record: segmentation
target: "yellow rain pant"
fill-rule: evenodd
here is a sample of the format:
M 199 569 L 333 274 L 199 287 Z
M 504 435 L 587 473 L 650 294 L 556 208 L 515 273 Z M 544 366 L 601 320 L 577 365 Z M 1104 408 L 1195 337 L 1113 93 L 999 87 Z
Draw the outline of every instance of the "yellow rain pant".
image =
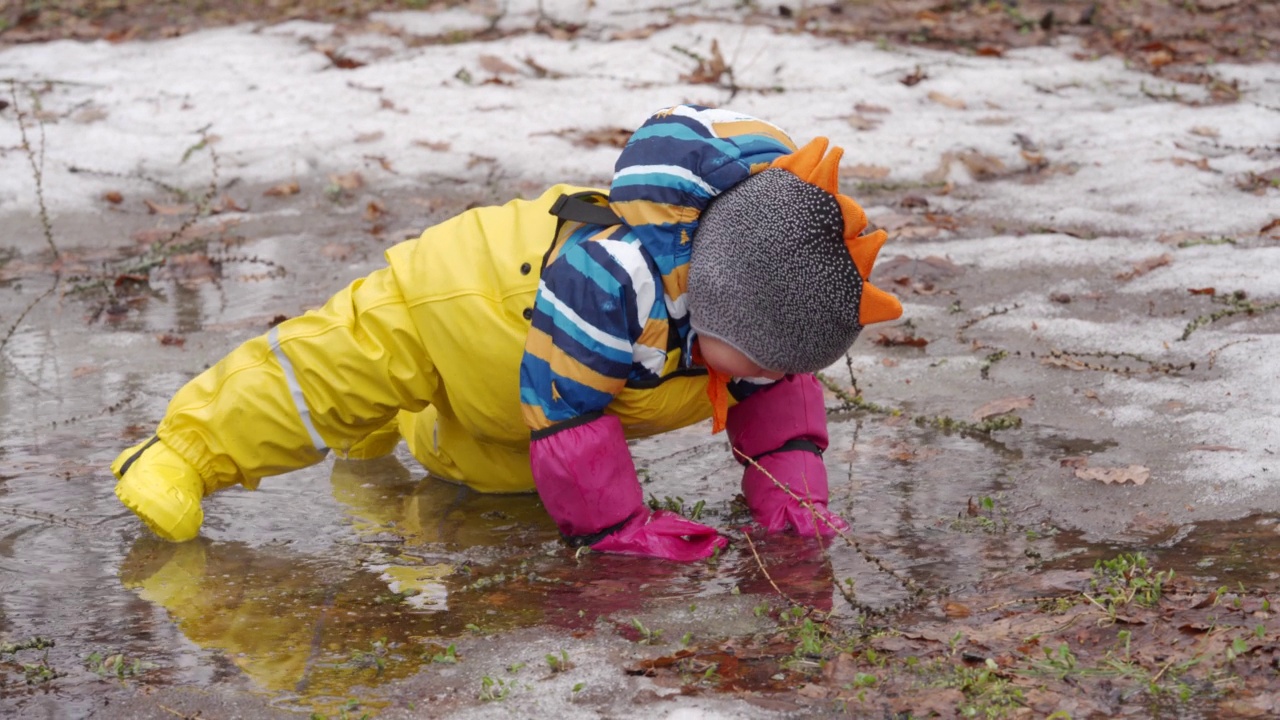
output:
M 180 389 L 156 432 L 162 440 L 192 464 L 211 488 L 241 483 L 253 487 L 259 478 L 288 472 L 320 461 L 329 449 L 354 457 L 372 457 L 389 452 L 403 435 L 413 455 L 434 475 L 466 484 L 480 492 L 524 492 L 534 490 L 528 457 L 529 433 L 520 411 L 519 370 L 543 256 L 552 240 L 558 219 L 548 212 L 557 197 L 584 189 L 558 184 L 533 201 L 519 200 L 464 212 L 387 251 L 388 266 L 352 283 L 320 308 L 279 324 L 266 335 L 248 341 Z M 629 437 L 648 436 L 707 419 L 706 376 L 674 376 L 652 389 L 625 389 L 605 411 L 620 418 Z

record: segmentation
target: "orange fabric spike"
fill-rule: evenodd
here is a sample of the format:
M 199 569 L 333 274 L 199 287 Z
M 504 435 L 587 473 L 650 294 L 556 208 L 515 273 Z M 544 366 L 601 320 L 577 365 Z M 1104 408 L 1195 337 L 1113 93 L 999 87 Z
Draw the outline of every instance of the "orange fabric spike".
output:
M 726 428 L 730 394 L 728 387 L 731 378 L 708 366 L 709 381 L 707 391 L 709 400 L 712 407 L 712 431 L 713 435 L 722 431 Z
M 880 289 L 868 282 L 863 282 L 860 304 L 859 323 L 864 326 L 879 322 L 897 319 L 902 315 L 903 309 L 901 303 L 895 296 Z
M 846 237 L 845 243 L 854 261 L 859 273 L 864 280 L 869 279 L 875 261 L 879 252 L 887 239 L 887 234 L 882 228 L 866 235 L 852 238 Z
M 773 166 L 788 170 L 801 179 L 808 181 L 811 174 L 821 161 L 829 143 L 828 139 L 824 137 L 818 137 L 794 153 L 779 157 L 773 162 Z
M 844 222 L 844 237 L 847 243 L 853 238 L 857 238 L 867 226 L 867 219 L 865 213 L 859 204 L 850 197 L 842 194 L 836 194 L 836 199 L 840 207 Z
M 836 146 L 831 149 L 807 178 L 802 178 L 822 189 L 834 196 L 839 194 L 838 176 L 839 164 L 844 152 L 842 148 Z
M 713 435 L 723 431 L 727 424 L 727 414 L 730 394 L 728 388 L 731 377 L 718 371 L 707 364 L 701 353 L 699 345 L 695 343 L 692 349 L 692 359 L 696 364 L 701 365 L 707 369 L 709 380 L 707 390 L 708 398 L 712 407 L 712 431 Z

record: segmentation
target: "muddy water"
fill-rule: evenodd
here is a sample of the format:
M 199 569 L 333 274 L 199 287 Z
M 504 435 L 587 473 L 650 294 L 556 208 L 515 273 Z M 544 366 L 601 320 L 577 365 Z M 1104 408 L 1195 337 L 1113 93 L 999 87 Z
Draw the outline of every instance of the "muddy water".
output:
M 1105 451 L 1116 442 L 1097 430 L 1045 422 L 990 436 L 938 431 L 908 421 L 923 396 L 956 398 L 973 391 L 977 379 L 907 395 L 871 371 L 861 378 L 866 397 L 895 403 L 906 415 L 852 410 L 833 415 L 829 453 L 833 506 L 852 521 L 858 548 L 742 534 L 745 517 L 734 502 L 738 473 L 722 438 L 699 426 L 633 444 L 652 501 L 690 509 L 701 501 L 701 520 L 726 529 L 735 542 L 720 560 L 688 566 L 596 555 L 576 556 L 563 546 L 535 496 L 484 497 L 428 477 L 406 454 L 366 463 L 334 461 L 265 482 L 257 492 L 233 489 L 205 501 L 206 521 L 200 540 L 176 546 L 155 540 L 115 501 L 107 465 L 120 449 L 150 433 L 172 391 L 236 344 L 266 330 L 274 317 L 297 314 L 376 265 L 401 228 L 421 227 L 475 200 L 442 188 L 382 194 L 390 219 L 366 220 L 361 199 L 262 200 L 254 213 L 202 221 L 201 253 L 152 273 L 149 289 L 128 278 L 138 246 L 132 237 L 166 222 L 137 212 L 58 219 L 65 265 L 56 277 L 31 218 L 5 219 L 18 253 L 5 257 L 0 294 L 0 332 L 7 332 L 0 381 L 0 638 L 12 643 L 40 636 L 55 646 L 0 655 L 0 710 L 25 716 L 171 716 L 205 709 L 208 716 L 309 712 L 415 714 L 427 706 L 464 715 L 492 710 L 483 697 L 507 693 L 504 706 L 574 717 L 629 706 L 653 693 L 646 680 L 624 672 L 638 656 L 670 653 L 685 636 L 698 643 L 771 628 L 756 608 L 793 601 L 851 618 L 858 613 L 836 586 L 873 608 L 909 599 L 905 578 L 929 590 L 960 589 L 996 575 L 1050 568 L 1084 568 L 1120 552 L 1145 551 L 1160 565 L 1216 583 L 1275 583 L 1280 546 L 1277 518 L 1175 523 L 1136 493 L 1111 494 L 1108 508 L 1071 495 L 1059 459 Z M 709 707 L 749 718 L 769 712 L 728 696 Z M 1112 533 L 1087 532 L 1090 511 L 1127 517 Z M 882 354 L 903 364 L 921 360 L 914 348 L 888 348 Z M 551 672 L 544 657 L 563 652 L 574 662 L 565 672 Z M 772 673 L 762 671 L 754 689 L 768 691 Z

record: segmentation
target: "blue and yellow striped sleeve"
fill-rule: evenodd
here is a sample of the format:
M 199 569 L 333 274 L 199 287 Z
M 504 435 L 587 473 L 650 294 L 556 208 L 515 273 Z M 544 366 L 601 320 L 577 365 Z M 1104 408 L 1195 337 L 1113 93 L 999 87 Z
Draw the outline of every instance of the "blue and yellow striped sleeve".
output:
M 653 288 L 638 287 L 627 262 L 629 245 L 612 241 L 586 241 L 567 247 L 543 272 L 521 366 L 521 400 L 525 423 L 535 432 L 567 420 L 602 411 L 625 386 L 636 358 L 636 343 L 649 324 L 654 297 Z M 646 269 L 638 278 L 652 286 L 651 274 Z

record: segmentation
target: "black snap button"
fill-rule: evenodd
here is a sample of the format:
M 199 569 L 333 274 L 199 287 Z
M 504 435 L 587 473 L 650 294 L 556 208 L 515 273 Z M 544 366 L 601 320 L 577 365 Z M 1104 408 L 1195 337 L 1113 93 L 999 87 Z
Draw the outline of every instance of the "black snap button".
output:
M 532 268 L 531 264 L 526 262 L 521 265 L 520 271 L 522 275 L 526 275 L 530 273 Z
M 526 308 L 523 312 L 523 318 L 530 321 L 533 317 L 534 313 L 532 308 Z

